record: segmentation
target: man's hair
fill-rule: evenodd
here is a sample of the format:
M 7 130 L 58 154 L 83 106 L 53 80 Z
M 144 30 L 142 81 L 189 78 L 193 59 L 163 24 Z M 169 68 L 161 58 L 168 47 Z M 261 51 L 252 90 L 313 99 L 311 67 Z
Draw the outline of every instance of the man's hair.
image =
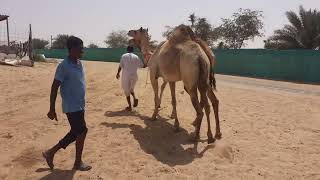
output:
M 67 47 L 69 51 L 73 48 L 77 47 L 81 47 L 79 46 L 83 45 L 83 41 L 79 38 L 74 36 L 70 36 L 67 40 Z
M 127 52 L 131 53 L 135 50 L 134 49 L 132 46 L 128 46 L 127 48 Z

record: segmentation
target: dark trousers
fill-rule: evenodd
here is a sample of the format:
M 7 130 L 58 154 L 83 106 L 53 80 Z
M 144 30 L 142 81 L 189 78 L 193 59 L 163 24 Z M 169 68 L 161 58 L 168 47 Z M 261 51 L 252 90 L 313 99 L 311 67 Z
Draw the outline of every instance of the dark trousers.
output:
M 65 137 L 59 141 L 59 145 L 64 149 L 66 149 L 66 147 L 77 139 L 77 137 L 84 133 L 86 133 L 88 129 L 87 130 L 86 123 L 84 117 L 84 111 L 78 111 L 76 112 L 66 113 L 71 129 Z

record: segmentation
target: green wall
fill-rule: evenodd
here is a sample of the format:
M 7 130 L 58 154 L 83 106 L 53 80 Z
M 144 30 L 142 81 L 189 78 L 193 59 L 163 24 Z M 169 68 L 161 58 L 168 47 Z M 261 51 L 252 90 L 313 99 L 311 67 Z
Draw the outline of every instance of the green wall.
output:
M 94 61 L 116 62 L 119 62 L 119 60 L 122 54 L 123 54 L 127 51 L 126 50 L 125 48 L 86 48 L 85 50 L 84 48 L 84 53 L 82 59 Z M 58 58 L 62 59 L 66 57 L 67 55 L 67 49 L 49 49 L 51 50 L 45 49 L 38 49 L 34 51 L 38 54 L 43 54 L 48 58 Z M 134 52 L 136 53 L 140 55 L 140 53 Z
M 214 50 L 217 58 L 217 67 L 216 69 L 217 73 L 263 78 L 279 80 L 284 80 L 302 82 L 307 82 L 320 83 L 320 51 L 306 50 L 284 50 L 280 51 L 276 50 L 254 49 L 242 49 L 240 50 Z
M 217 58 L 217 66 L 214 68 L 217 73 L 243 76 L 265 78 L 270 79 L 292 81 L 310 83 L 320 83 L 320 51 L 310 50 L 282 50 L 280 51 L 276 50 L 254 49 L 241 49 L 237 50 L 213 50 Z M 95 61 L 118 62 L 122 54 L 126 52 L 126 50 L 122 48 L 87 48 L 82 59 L 86 59 Z M 36 53 L 43 54 L 49 58 L 64 58 L 67 54 L 67 50 L 55 49 L 49 50 L 36 50 Z M 136 54 L 140 56 L 140 52 Z

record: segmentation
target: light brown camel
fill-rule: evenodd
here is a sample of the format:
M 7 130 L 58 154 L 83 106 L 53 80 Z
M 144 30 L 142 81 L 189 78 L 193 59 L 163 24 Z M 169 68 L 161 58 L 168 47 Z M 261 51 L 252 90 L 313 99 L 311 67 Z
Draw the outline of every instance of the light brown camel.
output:
M 130 36 L 134 38 L 129 40 L 129 45 L 133 47 L 139 48 L 141 51 L 141 43 L 140 39 L 139 32 L 134 33 L 134 30 L 130 30 L 128 34 Z M 164 78 L 161 86 L 159 102 L 159 109 L 160 107 L 164 90 L 168 82 L 164 81 Z M 149 53 L 145 54 L 143 58 L 148 61 L 153 53 L 155 49 L 151 49 L 150 48 Z M 176 117 L 174 115 L 174 111 L 172 111 L 172 113 L 170 117 L 172 118 Z M 166 41 L 164 41 L 160 43 L 159 46 L 160 46 Z
M 208 129 L 207 133 L 208 137 L 208 143 L 211 143 L 215 141 L 212 135 L 210 121 L 210 106 L 208 100 L 208 96 L 212 104 L 215 113 L 216 125 L 216 131 L 215 138 L 221 138 L 218 110 L 218 104 L 219 102 L 214 93 L 210 85 L 210 72 L 211 64 L 207 55 L 200 45 L 197 42 L 193 41 L 190 35 L 190 28 L 184 25 L 180 25 L 174 30 L 169 39 L 158 46 L 154 53 L 150 52 L 148 33 L 146 29 L 141 28 L 138 30 L 132 30 L 127 34 L 135 38 L 134 43 L 139 46 L 143 54 L 144 59 L 148 66 L 150 71 L 150 78 L 154 93 L 155 108 L 152 119 L 157 119 L 159 103 L 158 88 L 158 78 L 162 77 L 165 82 L 169 82 L 172 98 L 172 102 L 175 122 L 174 124 L 175 130 L 179 130 L 179 123 L 176 111 L 175 82 L 178 81 L 183 81 L 185 89 L 190 96 L 193 105 L 197 113 L 197 117 L 194 122 L 195 128 L 195 134 L 194 138 L 195 140 L 199 139 L 199 136 L 203 113 L 202 109 L 204 108 L 207 116 Z M 199 104 L 197 90 L 199 90 L 201 99 Z
M 214 68 L 213 70 L 216 60 L 216 58 L 212 51 L 206 42 L 199 38 L 195 35 L 191 28 L 187 28 L 189 34 L 191 39 L 199 44 L 203 50 L 204 50 L 210 61 L 211 72 L 210 73 L 210 84 L 216 91 L 216 81 L 214 75 Z M 134 38 L 129 40 L 129 45 L 139 48 L 141 51 L 141 36 L 139 31 L 131 30 L 128 33 L 129 36 Z M 161 84 L 159 103 L 159 109 L 162 101 L 163 92 L 167 84 L 167 82 L 165 81 L 163 81 L 162 86 Z M 145 54 L 144 55 L 144 59 L 147 59 L 147 62 L 155 49 L 150 49 L 149 53 Z M 173 118 L 175 117 L 174 111 L 172 111 L 172 113 L 170 117 Z M 164 41 L 160 43 L 158 47 L 160 47 L 166 42 Z

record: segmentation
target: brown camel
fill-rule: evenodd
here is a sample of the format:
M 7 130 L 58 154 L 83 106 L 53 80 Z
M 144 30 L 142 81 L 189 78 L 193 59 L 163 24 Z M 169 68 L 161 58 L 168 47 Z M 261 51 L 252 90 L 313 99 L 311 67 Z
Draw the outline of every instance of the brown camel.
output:
M 140 39 L 139 32 L 133 32 L 136 30 L 130 30 L 128 34 L 130 36 L 134 38 L 129 40 L 129 45 L 135 47 L 139 48 L 141 51 L 141 43 Z M 163 82 L 161 86 L 159 102 L 159 109 L 160 107 L 164 90 L 168 82 L 167 82 L 163 80 Z M 144 60 L 149 60 L 151 56 L 153 53 L 154 49 L 150 49 L 149 51 L 150 52 L 143 56 Z M 172 118 L 176 117 L 174 115 L 174 111 L 172 111 L 172 113 L 170 117 Z M 164 41 L 160 43 L 159 46 L 160 46 L 166 41 Z
M 173 113 L 175 121 L 174 125 L 175 130 L 179 130 L 179 123 L 176 111 L 175 82 L 178 81 L 183 81 L 185 89 L 190 96 L 193 105 L 196 111 L 197 116 L 194 122 L 195 130 L 195 134 L 194 138 L 196 141 L 199 137 L 200 129 L 203 116 L 203 108 L 205 109 L 208 126 L 207 136 L 208 134 L 208 143 L 211 143 L 215 141 L 212 135 L 210 123 L 210 106 L 208 100 L 208 96 L 213 106 L 216 122 L 216 131 L 215 138 L 221 138 L 221 135 L 219 122 L 218 107 L 219 102 L 215 95 L 211 86 L 213 80 L 210 79 L 211 65 L 210 59 L 208 58 L 207 54 L 199 44 L 193 40 L 192 33 L 190 36 L 190 27 L 183 25 L 179 25 L 173 32 L 167 41 L 160 44 L 156 49 L 154 53 L 150 51 L 148 35 L 147 29 L 140 28 L 139 30 L 132 30 L 127 34 L 134 37 L 134 42 L 142 51 L 145 62 L 148 66 L 150 71 L 150 79 L 154 92 L 155 109 L 153 114 L 152 119 L 156 119 L 159 109 L 158 82 L 157 78 L 162 77 L 165 82 L 169 82 L 172 98 Z M 197 91 L 198 89 L 200 93 L 200 103 L 199 103 Z

